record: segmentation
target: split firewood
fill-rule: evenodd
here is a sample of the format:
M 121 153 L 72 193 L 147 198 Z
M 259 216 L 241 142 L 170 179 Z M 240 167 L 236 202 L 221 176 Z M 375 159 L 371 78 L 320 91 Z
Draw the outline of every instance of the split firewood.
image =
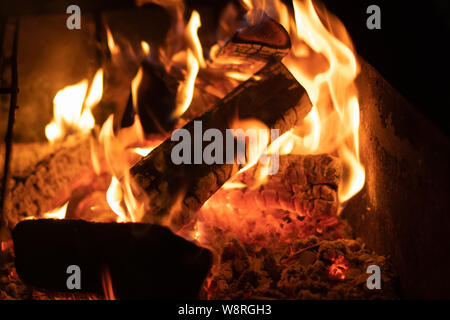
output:
M 222 55 L 236 57 L 241 57 L 247 59 L 249 57 L 258 58 L 263 60 L 267 60 L 275 58 L 280 59 L 286 55 L 291 47 L 291 43 L 289 35 L 282 25 L 266 15 L 263 15 L 258 23 L 244 27 L 236 33 L 224 47 L 218 55 Z
M 50 291 L 103 293 L 103 285 L 112 287 L 113 294 L 118 299 L 196 299 L 201 286 L 212 265 L 212 255 L 210 251 L 184 239 L 172 233 L 168 228 L 156 225 L 137 223 L 95 223 L 78 220 L 44 220 L 29 220 L 20 222 L 13 231 L 13 237 L 15 253 L 15 265 L 18 275 L 26 284 Z M 69 278 L 75 271 L 68 272 L 68 267 L 74 265 L 80 268 L 80 288 L 70 289 L 66 283 L 72 283 Z M 106 279 L 109 272 L 110 280 L 102 283 L 102 277 Z
M 12 152 L 10 166 L 10 175 L 16 177 L 22 177 L 26 176 L 31 167 L 34 167 L 37 163 L 50 154 L 55 151 L 57 147 L 46 142 L 34 142 L 30 143 L 14 143 L 12 147 Z M 4 162 L 5 158 L 4 145 L 0 146 L 0 176 L 4 175 L 3 174 Z
M 45 213 L 63 205 L 69 198 L 73 190 L 78 187 L 91 182 L 95 175 L 91 157 L 91 141 L 89 135 L 88 137 L 77 139 L 73 141 L 69 141 L 58 146 L 53 152 L 49 154 L 30 168 L 25 175 L 11 177 L 9 199 L 7 202 L 6 214 L 10 227 L 14 226 L 17 222 L 24 218 L 32 216 L 36 217 L 40 217 Z
M 208 203 L 224 204 L 229 203 L 235 208 L 244 212 L 257 211 L 272 212 L 287 211 L 296 213 L 300 216 L 329 216 L 336 215 L 338 210 L 338 204 L 337 191 L 342 174 L 342 165 L 339 159 L 327 154 L 319 155 L 284 155 L 279 157 L 279 171 L 274 175 L 268 175 L 263 183 L 259 185 L 259 180 L 264 169 L 261 165 L 257 165 L 238 175 L 232 182 L 240 188 L 231 189 L 225 188 L 221 189 L 212 197 Z
M 232 90 L 245 80 L 243 77 L 249 77 L 262 68 L 268 61 L 275 60 L 280 60 L 288 53 L 291 46 L 291 42 L 287 31 L 278 22 L 265 15 L 257 24 L 243 27 L 232 36 L 219 50 L 213 59 L 208 62 L 208 68 L 200 70 L 196 82 L 196 91 L 199 91 L 201 97 L 212 105 L 221 99 Z M 183 118 L 190 120 L 202 114 L 204 110 L 198 108 L 199 103 L 193 103 L 183 116 Z
M 144 191 L 149 203 L 149 209 L 144 217 L 145 222 L 170 222 L 174 228 L 178 228 L 190 221 L 193 215 L 210 196 L 215 192 L 238 171 L 240 165 L 234 164 L 174 164 L 171 157 L 172 149 L 178 143 L 168 139 L 134 166 L 131 170 L 131 174 Z M 237 119 L 255 119 L 261 121 L 270 129 L 279 129 L 280 135 L 302 121 L 311 109 L 311 103 L 305 90 L 280 62 L 271 62 L 253 77 L 236 88 L 210 110 L 197 119 L 205 130 L 212 128 L 217 129 L 225 136 L 227 128 L 232 128 L 232 123 Z M 183 127 L 191 134 L 191 146 L 194 151 L 194 141 L 201 144 L 202 137 L 194 133 L 194 120 Z M 170 215 L 170 221 L 161 221 Z

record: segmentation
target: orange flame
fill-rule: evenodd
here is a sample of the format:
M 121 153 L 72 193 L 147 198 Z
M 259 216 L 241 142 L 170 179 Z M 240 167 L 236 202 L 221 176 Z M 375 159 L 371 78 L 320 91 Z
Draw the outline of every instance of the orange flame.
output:
M 176 107 L 172 115 L 173 118 L 178 118 L 188 109 L 192 101 L 194 93 L 195 82 L 200 68 L 205 68 L 206 64 L 203 56 L 202 47 L 198 37 L 197 32 L 201 25 L 200 15 L 195 9 L 192 13 L 185 32 L 185 38 L 188 45 L 186 52 L 186 65 L 187 67 L 185 79 L 179 86 L 177 90 L 176 101 Z
M 116 44 L 111 31 L 108 24 L 106 22 L 105 24 L 105 28 L 107 37 L 107 41 L 108 47 L 110 51 L 113 58 L 119 54 L 120 50 L 118 46 Z
M 112 281 L 110 271 L 108 267 L 104 267 L 102 270 L 101 275 L 102 286 L 104 294 L 105 300 L 116 300 L 112 284 Z
M 106 195 L 108 204 L 112 210 L 117 216 L 117 222 L 135 222 L 140 220 L 144 213 L 144 203 L 137 200 L 133 191 L 133 182 L 129 170 L 132 165 L 129 160 L 129 155 L 134 153 L 133 149 L 128 146 L 144 141 L 142 127 L 138 117 L 136 115 L 134 124 L 129 128 L 122 130 L 117 137 L 114 135 L 113 126 L 113 118 L 111 115 L 104 124 L 101 130 L 99 139 L 103 146 L 106 160 L 109 170 L 112 175 L 112 179 Z
M 245 0 L 246 7 L 251 9 L 246 16 L 257 17 L 262 9 L 268 15 L 277 20 L 288 30 L 292 44 L 292 51 L 282 60 L 285 65 L 306 90 L 313 104 L 312 110 L 304 120 L 301 126 L 292 130 L 279 138 L 278 146 L 271 149 L 284 148 L 288 145 L 291 153 L 300 154 L 337 153 L 343 162 L 345 174 L 338 193 L 339 199 L 342 204 L 362 189 L 365 179 L 365 172 L 359 158 L 359 109 L 358 92 L 354 82 L 359 72 L 359 68 L 350 38 L 341 22 L 335 17 L 323 11 L 330 25 L 328 29 L 323 24 L 311 0 L 293 0 L 294 17 L 290 16 L 287 7 L 278 0 L 265 0 L 257 1 Z
M 149 58 L 150 57 L 151 49 L 149 44 L 145 41 L 141 41 L 141 47 L 144 54 L 146 58 Z

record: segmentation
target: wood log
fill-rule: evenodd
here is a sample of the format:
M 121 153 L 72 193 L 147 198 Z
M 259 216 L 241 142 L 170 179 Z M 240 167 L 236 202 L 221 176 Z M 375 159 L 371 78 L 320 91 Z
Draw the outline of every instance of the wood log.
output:
M 11 165 L 10 170 L 10 175 L 14 177 L 25 177 L 28 173 L 32 167 L 33 167 L 40 161 L 47 156 L 52 153 L 56 150 L 57 146 L 49 144 L 48 142 L 34 142 L 30 143 L 14 143 L 12 147 Z M 4 146 L 3 143 L 0 148 L 0 176 L 3 176 L 3 170 L 5 157 Z
M 13 176 L 10 185 L 11 189 L 7 203 L 6 214 L 8 222 L 11 228 L 19 221 L 24 218 L 29 216 L 40 217 L 45 213 L 62 205 L 68 200 L 73 190 L 81 185 L 90 183 L 95 175 L 91 159 L 91 144 L 90 137 L 86 137 L 64 143 L 33 166 L 22 175 L 18 176 Z
M 244 212 L 259 211 L 268 213 L 282 211 L 294 212 L 301 216 L 332 216 L 337 214 L 338 208 L 337 192 L 342 173 L 342 165 L 339 159 L 327 154 L 319 155 L 284 155 L 279 157 L 279 171 L 274 175 L 267 176 L 267 180 L 261 185 L 257 186 L 258 180 L 262 166 L 257 165 L 235 177 L 232 182 L 247 186 L 237 189 L 222 188 L 211 197 L 208 203 L 217 208 L 227 203 L 235 208 Z
M 262 68 L 268 61 L 275 60 L 281 60 L 289 51 L 291 47 L 291 42 L 287 31 L 277 22 L 268 16 L 264 15 L 260 21 L 253 25 L 244 27 L 238 30 L 219 50 L 217 54 L 212 60 L 208 62 L 208 68 L 200 70 L 197 80 L 197 86 L 210 100 L 214 97 L 219 100 L 244 81 L 242 79 L 232 77 L 229 72 L 249 77 Z M 195 114 L 195 108 L 190 108 L 186 113 L 187 118 L 191 114 Z
M 237 164 L 219 164 L 205 165 L 186 164 L 176 165 L 171 160 L 172 148 L 178 143 L 168 139 L 134 166 L 131 170 L 132 175 L 145 192 L 149 203 L 149 209 L 143 221 L 152 222 L 168 222 L 161 220 L 171 214 L 170 222 L 174 228 L 178 228 L 191 221 L 192 216 L 211 195 L 236 173 L 239 168 Z M 203 131 L 212 128 L 219 129 L 225 136 L 225 130 L 230 127 L 235 118 L 240 119 L 252 118 L 263 122 L 268 128 L 280 130 L 280 134 L 290 129 L 304 118 L 311 109 L 311 103 L 305 90 L 280 62 L 271 62 L 253 77 L 235 89 L 209 111 L 197 119 L 202 122 Z M 201 140 L 201 137 L 194 137 L 194 121 L 183 127 L 191 133 L 193 140 Z
M 264 14 L 264 15 L 258 23 L 247 26 L 239 30 L 227 43 L 218 55 L 222 55 L 236 57 L 241 57 L 245 59 L 252 57 L 264 60 L 269 60 L 274 58 L 281 59 L 288 53 L 291 47 L 291 41 L 288 33 L 281 24 Z
M 211 267 L 212 255 L 210 251 L 200 247 L 172 233 L 168 228 L 156 225 L 137 223 L 93 223 L 80 220 L 29 220 L 20 222 L 13 231 L 13 237 L 15 252 L 15 264 L 18 275 L 26 284 L 51 291 L 103 293 L 102 282 L 103 270 L 109 270 L 114 296 L 119 299 L 195 299 L 198 295 L 201 286 Z M 78 265 L 81 271 L 81 290 L 69 290 L 66 283 L 69 276 L 66 271 L 70 265 Z

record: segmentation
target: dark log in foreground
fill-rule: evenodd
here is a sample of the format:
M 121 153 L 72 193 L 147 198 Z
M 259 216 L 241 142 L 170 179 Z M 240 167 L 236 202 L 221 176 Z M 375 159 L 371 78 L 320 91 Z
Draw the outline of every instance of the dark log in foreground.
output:
M 104 270 L 109 270 L 115 297 L 121 299 L 177 298 L 181 299 L 196 298 L 212 263 L 211 251 L 200 247 L 174 234 L 167 227 L 137 223 L 93 223 L 80 220 L 27 220 L 19 223 L 13 231 L 16 270 L 21 279 L 27 284 L 43 289 L 55 291 L 78 291 L 68 289 L 66 284 L 68 279 L 67 268 L 71 265 L 78 265 L 81 270 L 81 292 L 103 293 L 101 280 Z
M 131 169 L 131 173 L 139 184 L 144 190 L 149 200 L 149 209 L 144 217 L 144 221 L 151 222 L 161 222 L 162 219 L 172 213 L 171 222 L 175 228 L 180 227 L 189 222 L 194 214 L 208 198 L 236 173 L 239 168 L 237 164 L 185 164 L 177 165 L 172 162 L 171 155 L 173 147 L 179 143 L 168 139 L 139 162 Z M 226 129 L 230 128 L 235 119 L 246 119 L 251 118 L 261 121 L 271 129 L 279 129 L 280 135 L 290 129 L 304 118 L 311 109 L 311 103 L 305 90 L 279 61 L 269 64 L 253 77 L 235 89 L 209 111 L 196 119 L 202 123 L 203 132 L 211 128 L 219 129 L 225 138 Z M 191 150 L 194 150 L 194 140 L 200 144 L 203 137 L 194 134 L 194 121 L 183 127 L 191 133 Z
M 237 176 L 232 182 L 244 184 L 248 187 L 237 189 L 221 189 L 211 198 L 211 202 L 217 202 L 223 204 L 229 203 L 234 207 L 240 210 L 249 212 L 257 210 L 267 212 L 284 211 L 295 212 L 301 216 L 331 216 L 337 214 L 338 204 L 337 191 L 342 174 L 342 166 L 339 159 L 327 154 L 319 155 L 284 155 L 279 157 L 279 169 L 276 175 L 269 175 L 263 185 L 254 188 L 260 175 L 261 166 L 257 165 Z

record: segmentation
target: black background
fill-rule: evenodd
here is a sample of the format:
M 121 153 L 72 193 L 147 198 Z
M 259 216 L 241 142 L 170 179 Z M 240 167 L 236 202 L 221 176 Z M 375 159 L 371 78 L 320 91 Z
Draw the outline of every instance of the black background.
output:
M 450 52 L 449 46 L 450 36 L 450 0 L 408 1 L 400 0 L 372 1 L 360 0 L 356 1 L 326 0 L 327 8 L 338 16 L 345 24 L 354 42 L 356 51 L 371 64 L 399 91 L 428 117 L 445 131 L 448 136 L 450 129 L 447 112 L 450 106 L 449 66 Z M 366 20 L 369 15 L 365 11 L 370 4 L 377 4 L 381 10 L 381 30 L 369 30 L 366 26 Z

